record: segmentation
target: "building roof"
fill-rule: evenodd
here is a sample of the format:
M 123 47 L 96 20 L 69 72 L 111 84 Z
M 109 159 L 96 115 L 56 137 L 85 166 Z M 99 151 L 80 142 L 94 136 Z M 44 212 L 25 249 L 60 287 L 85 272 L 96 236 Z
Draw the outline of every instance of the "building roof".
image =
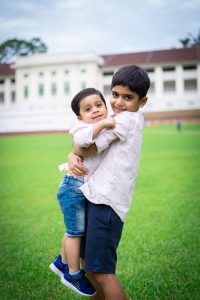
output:
M 144 52 L 126 53 L 120 54 L 102 55 L 104 62 L 103 67 L 120 66 L 132 64 L 146 64 L 169 63 L 197 61 L 200 61 L 200 47 L 198 46 L 196 47 L 186 48 L 170 49 L 166 50 L 148 51 Z
M 0 76 L 4 76 L 3 77 L 7 76 L 11 76 L 13 75 L 14 77 L 15 71 L 15 70 L 11 68 L 11 65 L 9 64 L 0 64 Z

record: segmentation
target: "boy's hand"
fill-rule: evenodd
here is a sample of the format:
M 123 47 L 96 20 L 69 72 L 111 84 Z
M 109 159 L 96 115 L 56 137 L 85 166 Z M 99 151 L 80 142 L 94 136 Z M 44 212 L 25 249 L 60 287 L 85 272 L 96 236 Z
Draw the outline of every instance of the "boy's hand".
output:
M 88 170 L 84 165 L 83 160 L 82 158 L 78 156 L 73 153 L 70 153 L 68 156 L 68 169 L 71 175 L 75 177 L 79 176 L 83 176 L 87 175 L 88 171 Z
M 115 128 L 115 123 L 116 125 L 115 119 L 112 117 L 108 117 L 104 120 L 105 124 L 105 128 L 107 129 L 110 129 Z

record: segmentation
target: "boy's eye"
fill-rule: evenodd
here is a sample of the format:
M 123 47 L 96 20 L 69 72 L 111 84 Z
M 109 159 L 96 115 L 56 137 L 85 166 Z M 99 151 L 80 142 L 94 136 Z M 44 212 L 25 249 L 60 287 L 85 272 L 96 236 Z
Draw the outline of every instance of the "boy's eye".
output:
M 127 101 L 128 101 L 132 100 L 132 96 L 127 95 L 123 98 Z
M 112 95 L 115 99 L 116 98 L 118 97 L 118 93 L 113 91 L 112 90 Z
M 85 112 L 89 112 L 90 110 L 90 108 L 88 106 L 86 109 L 85 107 Z
M 97 103 L 96 105 L 97 107 L 101 107 L 102 105 L 102 103 Z

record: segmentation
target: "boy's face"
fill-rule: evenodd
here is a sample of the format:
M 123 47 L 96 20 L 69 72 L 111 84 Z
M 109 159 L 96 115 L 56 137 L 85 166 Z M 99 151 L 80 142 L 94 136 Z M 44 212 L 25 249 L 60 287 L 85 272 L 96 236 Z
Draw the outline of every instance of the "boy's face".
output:
M 126 111 L 130 112 L 134 112 L 138 111 L 139 108 L 144 106 L 145 105 L 147 101 L 147 97 L 142 97 L 144 98 L 139 99 L 139 95 L 135 92 L 131 91 L 128 87 L 125 87 L 121 85 L 117 85 L 112 88 L 112 95 L 110 101 L 111 106 L 115 115 L 119 114 L 121 112 Z
M 107 110 L 105 105 L 99 95 L 94 94 L 89 96 L 88 96 L 81 100 L 79 104 L 80 111 L 79 114 L 78 119 L 81 120 L 86 123 L 95 123 L 107 117 Z

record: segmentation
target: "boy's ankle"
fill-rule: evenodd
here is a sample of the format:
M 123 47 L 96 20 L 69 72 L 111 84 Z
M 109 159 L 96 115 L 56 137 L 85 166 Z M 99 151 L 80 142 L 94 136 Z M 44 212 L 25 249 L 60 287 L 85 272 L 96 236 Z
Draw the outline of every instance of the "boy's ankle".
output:
M 73 279 L 77 277 L 77 275 L 80 275 L 81 274 L 81 270 L 79 269 L 78 271 L 74 272 L 73 272 L 69 270 L 69 274 Z

